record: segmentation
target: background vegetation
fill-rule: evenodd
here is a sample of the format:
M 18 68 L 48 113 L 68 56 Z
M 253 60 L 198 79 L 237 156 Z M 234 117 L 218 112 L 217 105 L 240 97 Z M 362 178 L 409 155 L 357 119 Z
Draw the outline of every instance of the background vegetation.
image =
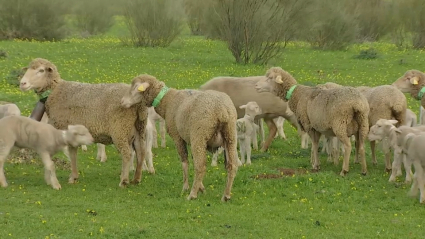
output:
M 370 161 L 370 151 L 367 145 L 368 176 L 360 176 L 360 166 L 351 162 L 349 174 L 343 178 L 339 176 L 341 165 L 335 166 L 326 162 L 326 155 L 321 155 L 322 170 L 318 173 L 300 173 L 290 177 L 282 175 L 282 168 L 309 170 L 310 150 L 300 149 L 300 141 L 293 128 L 284 125 L 288 140 L 275 140 L 267 153 L 253 152 L 253 164 L 239 169 L 232 192 L 232 200 L 227 203 L 219 202 L 225 186 L 225 171 L 222 163 L 217 167 L 211 167 L 209 159 L 204 181 L 207 191 L 193 201 L 186 201 L 187 193 L 181 193 L 182 177 L 181 167 L 174 144 L 167 135 L 167 149 L 153 149 L 156 175 L 144 173 L 142 184 L 118 188 L 122 160 L 114 146 L 107 146 L 108 161 L 104 163 L 96 162 L 96 145 L 89 146 L 88 152 L 79 152 L 78 162 L 80 179 L 76 185 L 67 184 L 70 167 L 62 153 L 55 156 L 58 178 L 62 185 L 62 191 L 55 191 L 44 183 L 41 160 L 36 156 L 11 155 L 5 166 L 9 187 L 0 190 L 0 238 L 161 238 L 360 238 L 423 238 L 423 217 L 425 208 L 414 198 L 406 197 L 410 185 L 403 184 L 403 176 L 395 183 L 388 183 L 389 174 L 384 173 L 383 155 L 379 153 L 379 163 L 375 168 Z M 206 24 L 200 20 L 199 34 L 193 37 L 189 24 L 183 26 L 181 33 L 166 47 L 145 47 L 137 49 L 132 45 L 123 45 L 122 38 L 130 37 L 124 14 L 127 1 L 116 5 L 112 1 L 106 5 L 115 16 L 112 27 L 102 32 L 82 36 L 81 31 L 75 24 L 77 3 L 64 6 L 64 18 L 67 35 L 61 41 L 27 40 L 19 36 L 9 41 L 0 41 L 0 101 L 16 102 L 24 115 L 29 115 L 38 98 L 31 92 L 21 92 L 16 86 L 16 78 L 22 73 L 18 71 L 36 57 L 43 57 L 55 63 L 65 80 L 96 83 L 105 82 L 129 82 L 138 74 L 148 73 L 164 81 L 168 86 L 180 89 L 197 88 L 212 77 L 223 75 L 246 76 L 263 75 L 270 66 L 280 66 L 289 71 L 300 83 L 312 85 L 329 81 L 352 86 L 364 85 L 373 86 L 391 83 L 409 69 L 422 69 L 425 64 L 422 49 L 413 46 L 413 37 L 417 33 L 406 21 L 407 15 L 391 1 L 382 1 L 393 13 L 387 22 L 398 23 L 383 33 L 365 37 L 371 31 L 362 30 L 361 24 L 355 24 L 355 37 L 339 51 L 330 50 L 330 45 L 340 41 L 331 36 L 323 48 L 310 39 L 321 38 L 319 32 L 329 31 L 328 17 L 339 19 L 355 13 L 348 3 L 333 4 L 333 7 L 345 7 L 347 13 L 329 17 L 325 11 L 315 25 L 309 25 L 310 18 L 319 15 L 309 2 L 300 20 L 294 34 L 280 41 L 284 53 L 261 64 L 237 64 L 228 44 L 207 27 L 222 29 L 221 25 Z M 296 7 L 306 2 L 289 0 L 276 2 L 267 1 L 266 4 L 286 4 Z M 410 109 L 417 113 L 420 104 L 406 94 Z M 329 30 L 331 35 L 344 30 L 342 23 L 334 26 L 340 31 Z M 400 37 L 402 44 L 393 44 L 393 36 Z M 10 10 L 24 1 L 15 1 Z M 203 6 L 216 3 L 212 0 L 208 0 Z M 192 162 L 189 176 L 193 179 Z M 4 12 L 5 6 L 2 1 L 0 10 Z M 201 16 L 214 17 L 211 12 Z M 422 7 L 418 2 L 414 11 Z

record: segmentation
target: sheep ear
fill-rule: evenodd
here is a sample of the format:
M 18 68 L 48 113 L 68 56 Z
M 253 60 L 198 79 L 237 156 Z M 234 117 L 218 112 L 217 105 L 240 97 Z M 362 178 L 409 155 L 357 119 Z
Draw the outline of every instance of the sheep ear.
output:
M 242 105 L 238 107 L 241 109 L 244 109 L 248 106 L 246 105 Z
M 279 74 L 275 79 L 275 82 L 279 84 L 282 84 L 283 83 L 282 78 Z
M 140 92 L 144 92 L 150 85 L 149 83 L 145 82 L 142 83 L 137 86 L 137 90 Z
M 419 78 L 416 76 L 410 79 L 410 83 L 414 85 L 417 85 L 418 83 Z
M 396 120 L 388 120 L 390 123 L 394 125 L 398 123 L 398 121 Z
M 52 67 L 48 67 L 47 70 L 48 72 L 52 72 L 53 70 L 53 68 Z

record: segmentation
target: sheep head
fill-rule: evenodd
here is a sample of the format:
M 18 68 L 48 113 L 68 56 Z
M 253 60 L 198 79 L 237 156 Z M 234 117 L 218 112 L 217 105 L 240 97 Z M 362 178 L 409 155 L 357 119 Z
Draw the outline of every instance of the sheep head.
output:
M 296 80 L 287 72 L 282 69 L 283 68 L 277 67 L 271 67 L 266 73 L 265 78 L 264 78 L 257 82 L 255 86 L 258 93 L 265 92 L 270 92 L 282 98 L 283 100 L 288 101 L 285 97 L 287 92 L 292 86 L 297 84 Z
M 39 58 L 35 58 L 37 59 L 32 60 L 26 70 L 24 75 L 20 81 L 20 87 L 21 91 L 27 91 L 33 89 L 37 93 L 41 93 L 47 90 L 49 90 L 54 82 L 59 80 L 60 76 L 57 70 L 56 66 L 49 61 L 45 59 Z
M 85 126 L 81 125 L 68 125 L 68 129 L 65 133 L 65 141 L 70 145 L 74 147 L 77 147 L 81 145 L 88 145 L 92 144 L 94 140 L 88 129 Z
M 147 107 L 151 106 L 154 100 L 165 84 L 162 82 L 157 80 L 154 76 L 143 74 L 133 78 L 129 91 L 122 97 L 121 104 L 123 107 L 128 108 L 135 104 L 143 102 Z
M 395 81 L 395 82 L 391 85 L 397 88 L 404 93 L 411 93 L 414 98 L 419 99 L 421 98 L 417 95 L 425 85 L 425 75 L 423 72 L 416 70 L 410 70 L 405 72 L 405 74 Z
M 379 119 L 376 123 L 376 124 L 371 127 L 369 131 L 368 138 L 370 141 L 381 140 L 386 137 L 388 137 L 392 128 L 395 128 L 395 125 L 399 122 L 396 120 L 391 120 L 383 119 Z
M 245 109 L 245 115 L 248 115 L 254 118 L 255 118 L 255 116 L 262 114 L 262 111 L 258 104 L 254 101 L 251 101 L 246 104 L 239 107 L 241 109 Z

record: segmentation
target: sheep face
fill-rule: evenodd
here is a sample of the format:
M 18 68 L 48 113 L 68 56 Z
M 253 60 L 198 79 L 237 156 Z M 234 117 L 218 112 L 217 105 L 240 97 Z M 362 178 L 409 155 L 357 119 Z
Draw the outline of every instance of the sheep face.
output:
M 386 137 L 387 137 L 389 133 L 391 128 L 395 127 L 395 123 L 396 124 L 399 122 L 396 120 L 391 120 L 383 119 L 379 119 L 376 123 L 376 124 L 371 127 L 368 135 L 368 139 L 371 141 L 381 140 Z
M 413 89 L 415 89 L 421 86 L 425 85 L 425 74 L 417 70 L 409 70 L 402 76 L 393 83 L 392 86 L 394 86 L 404 93 L 409 93 Z
M 81 145 L 88 145 L 92 144 L 94 140 L 88 129 L 85 126 L 81 125 L 69 125 L 65 135 L 67 143 L 73 146 L 73 147 L 77 147 Z
M 155 77 L 149 75 L 143 74 L 145 75 L 140 75 L 134 78 L 133 78 L 130 89 L 123 97 L 121 101 L 121 105 L 126 108 L 128 108 L 135 104 L 143 102 L 149 107 L 163 86 L 163 82 L 158 81 Z
M 20 89 L 23 91 L 27 91 L 32 89 L 38 92 L 43 89 L 47 87 L 51 78 L 53 74 L 57 73 L 56 67 L 48 61 L 40 58 L 37 58 L 31 62 L 24 75 L 20 81 Z
M 130 90 L 127 94 L 122 97 L 121 104 L 124 108 L 129 108 L 133 105 L 139 103 L 143 100 L 143 92 L 149 87 L 149 83 L 144 82 L 142 83 L 135 83 L 133 82 L 131 86 Z
M 248 102 L 246 105 L 242 105 L 238 108 L 243 109 L 245 109 L 245 114 L 254 117 L 258 115 L 262 114 L 262 111 L 258 104 L 254 101 L 250 101 L 252 102 Z
M 258 93 L 267 92 L 274 92 L 275 86 L 277 84 L 273 79 L 269 78 L 264 78 L 257 82 L 255 86 L 256 90 Z

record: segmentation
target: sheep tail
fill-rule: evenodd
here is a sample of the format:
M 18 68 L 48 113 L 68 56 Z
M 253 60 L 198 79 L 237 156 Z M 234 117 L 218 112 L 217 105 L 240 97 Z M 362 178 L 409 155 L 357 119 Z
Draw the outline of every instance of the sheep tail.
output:
M 367 104 L 365 107 L 360 107 L 358 108 L 354 107 L 354 118 L 358 125 L 359 129 L 359 139 L 366 139 L 367 135 L 369 131 L 369 119 L 368 121 L 369 109 Z
M 405 124 L 406 118 L 406 109 L 405 105 L 404 105 L 400 103 L 393 105 L 391 109 L 393 117 L 399 122 L 394 126 L 398 127 Z

